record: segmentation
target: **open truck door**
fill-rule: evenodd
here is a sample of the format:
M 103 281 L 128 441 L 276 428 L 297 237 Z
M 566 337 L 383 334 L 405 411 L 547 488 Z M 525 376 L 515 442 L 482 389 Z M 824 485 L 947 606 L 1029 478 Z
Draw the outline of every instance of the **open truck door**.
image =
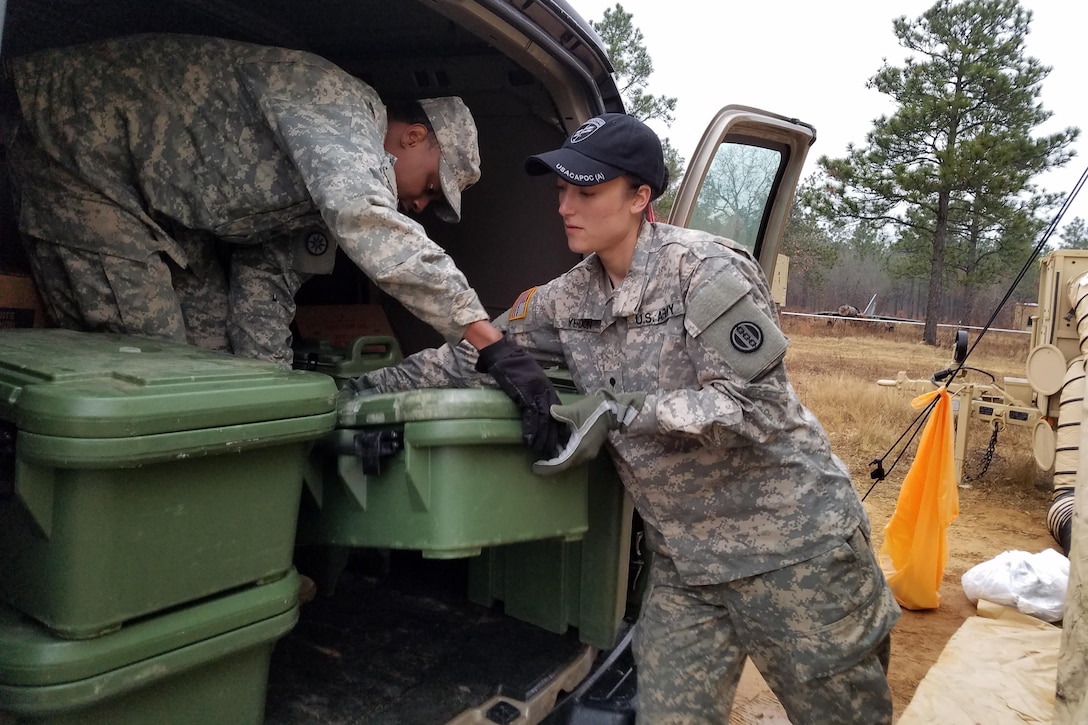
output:
M 690 161 L 681 183 L 668 221 L 673 225 L 701 229 L 731 239 L 757 259 L 771 284 L 775 302 L 784 305 L 788 259 L 778 253 L 808 149 L 816 139 L 815 127 L 801 121 L 747 106 L 727 105 L 718 112 L 704 133 Z

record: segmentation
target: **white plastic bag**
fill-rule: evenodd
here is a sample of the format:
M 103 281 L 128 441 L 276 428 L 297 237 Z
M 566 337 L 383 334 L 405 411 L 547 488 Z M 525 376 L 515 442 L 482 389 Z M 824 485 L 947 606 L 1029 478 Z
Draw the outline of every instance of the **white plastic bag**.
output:
M 1033 555 L 1023 551 L 1013 550 L 1006 551 L 989 561 L 976 565 L 963 574 L 961 581 L 964 593 L 974 604 L 982 598 L 1052 623 L 1062 619 L 1069 576 L 1069 562 L 1067 558 L 1053 549 L 1047 549 Z

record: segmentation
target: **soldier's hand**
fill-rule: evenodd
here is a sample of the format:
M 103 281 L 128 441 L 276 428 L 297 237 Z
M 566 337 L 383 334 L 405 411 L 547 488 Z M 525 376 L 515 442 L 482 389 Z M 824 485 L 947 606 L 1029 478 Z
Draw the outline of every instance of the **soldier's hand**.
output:
M 539 475 L 553 475 L 595 458 L 611 430 L 625 430 L 639 412 L 645 402 L 646 394 L 642 392 L 626 393 L 616 393 L 606 390 L 601 390 L 574 403 L 556 405 L 551 408 L 552 417 L 570 427 L 569 440 L 557 456 L 533 463 L 533 471 Z
M 523 438 L 528 446 L 537 453 L 547 456 L 554 455 L 565 438 L 565 426 L 553 418 L 550 411 L 552 405 L 560 403 L 557 393 L 541 367 L 528 353 L 505 337 L 480 349 L 476 371 L 491 374 L 503 391 L 515 402 L 521 414 Z
M 378 390 L 367 381 L 365 375 L 347 379 L 340 387 L 339 394 L 343 397 L 364 397 L 377 394 Z
M 337 405 L 337 414 L 342 421 L 345 415 L 353 419 L 357 415 L 360 402 L 364 398 L 379 394 L 379 390 L 371 385 L 363 376 L 349 379 L 342 384 L 338 392 Z

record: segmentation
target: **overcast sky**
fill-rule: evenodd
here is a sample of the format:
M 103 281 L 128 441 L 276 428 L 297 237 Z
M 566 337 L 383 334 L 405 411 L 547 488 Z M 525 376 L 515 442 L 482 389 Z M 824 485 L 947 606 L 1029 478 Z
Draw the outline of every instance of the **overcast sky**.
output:
M 719 3 L 702 0 L 620 0 L 642 33 L 655 68 L 647 89 L 651 94 L 677 97 L 676 119 L 670 128 L 654 126 L 688 160 L 707 123 L 721 106 L 732 103 L 754 106 L 801 119 L 817 127 L 817 139 L 808 156 L 805 175 L 815 170 L 818 156 L 842 157 L 849 142 L 862 146 L 875 118 L 894 109 L 886 96 L 865 87 L 885 59 L 898 66 L 908 54 L 895 37 L 892 25 L 896 17 L 916 18 L 934 4 L 933 0 L 765 0 L 761 2 Z M 1042 85 L 1041 103 L 1054 115 L 1040 130 L 1051 133 L 1071 126 L 1083 129 L 1074 147 L 1078 154 L 1061 169 L 1035 179 L 1046 190 L 1068 195 L 1088 164 L 1088 3 L 1065 0 L 1020 0 L 1034 14 L 1026 42 L 1027 52 L 1053 69 Z M 617 0 L 568 0 L 587 19 L 598 23 Z M 1076 216 L 1088 219 L 1088 188 L 1065 214 L 1064 223 Z

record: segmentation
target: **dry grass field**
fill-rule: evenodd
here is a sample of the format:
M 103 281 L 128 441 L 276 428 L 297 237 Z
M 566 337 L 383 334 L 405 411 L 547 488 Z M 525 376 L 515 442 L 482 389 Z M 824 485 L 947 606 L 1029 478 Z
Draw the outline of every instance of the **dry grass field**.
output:
M 783 327 L 792 342 L 786 359 L 788 373 L 803 402 L 817 415 L 832 440 L 833 448 L 849 468 L 872 520 L 875 547 L 881 547 L 884 527 L 893 514 L 902 481 L 910 467 L 916 446 L 912 445 L 883 482 L 872 485 L 869 463 L 887 452 L 918 414 L 910 405 L 911 395 L 877 385 L 877 379 L 894 379 L 900 370 L 915 379 L 929 379 L 934 372 L 951 366 L 953 332 L 944 333 L 937 348 L 920 343 L 921 327 L 894 330 L 870 323 L 783 316 Z M 976 608 L 962 593 L 960 580 L 964 571 L 1009 549 L 1033 552 L 1056 547 L 1045 525 L 1051 482 L 1048 475 L 1039 471 L 1033 459 L 1030 428 L 1010 426 L 1000 432 L 992 463 L 984 475 L 977 476 L 991 433 L 988 422 L 975 421 L 970 428 L 964 468 L 966 481 L 959 486 L 960 514 L 948 529 L 950 556 L 941 587 L 941 606 L 936 610 L 905 612 L 893 634 L 893 655 L 889 674 L 897 715 L 901 714 L 918 685 L 949 639 L 966 617 L 973 616 Z M 1023 378 L 1028 345 L 1027 335 L 989 332 L 982 339 L 965 364 L 989 372 L 1001 383 L 1006 376 Z M 990 383 L 988 376 L 970 371 L 967 382 Z M 900 448 L 886 457 L 883 468 L 889 469 Z

